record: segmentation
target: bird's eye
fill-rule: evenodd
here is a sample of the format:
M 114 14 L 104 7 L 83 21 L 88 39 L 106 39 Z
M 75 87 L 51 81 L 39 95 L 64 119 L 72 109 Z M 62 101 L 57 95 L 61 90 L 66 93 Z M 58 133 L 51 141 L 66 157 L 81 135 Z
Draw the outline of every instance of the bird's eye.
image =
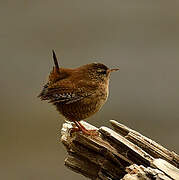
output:
M 104 69 L 97 69 L 97 72 L 100 74 L 106 74 L 108 72 Z

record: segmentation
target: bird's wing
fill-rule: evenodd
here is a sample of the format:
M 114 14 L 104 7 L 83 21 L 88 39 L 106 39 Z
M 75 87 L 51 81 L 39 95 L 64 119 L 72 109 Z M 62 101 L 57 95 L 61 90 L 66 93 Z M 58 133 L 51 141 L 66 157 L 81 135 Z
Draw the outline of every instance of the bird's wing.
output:
M 39 96 L 42 100 L 49 100 L 50 103 L 63 103 L 68 104 L 79 101 L 80 100 L 91 95 L 93 93 L 91 92 L 86 92 L 84 86 L 83 88 L 75 87 L 70 84 L 69 85 L 65 84 L 66 85 L 61 84 L 60 86 L 56 87 L 50 87 L 47 85 L 49 84 L 45 85 L 42 91 Z

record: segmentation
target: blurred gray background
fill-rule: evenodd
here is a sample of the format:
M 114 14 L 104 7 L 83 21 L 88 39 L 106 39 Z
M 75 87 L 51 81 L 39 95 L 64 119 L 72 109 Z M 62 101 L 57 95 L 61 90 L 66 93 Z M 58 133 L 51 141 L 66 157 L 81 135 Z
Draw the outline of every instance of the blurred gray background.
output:
M 67 169 L 63 164 L 66 153 L 63 145 L 59 142 L 60 136 L 60 131 L 63 121 L 53 106 L 45 102 L 41 102 L 37 97 L 53 65 L 51 49 L 55 49 L 62 67 L 75 67 L 92 62 L 100 62 L 114 68 L 120 66 L 121 70 L 112 75 L 110 83 L 110 95 L 107 103 L 99 113 L 87 120 L 90 123 L 99 127 L 103 125 L 109 126 L 109 120 L 114 119 L 134 129 L 155 140 L 171 150 L 179 152 L 179 54 L 179 1 L 151 0 L 101 0 L 97 1 L 77 0 L 36 0 L 26 1 L 18 0 L 14 1 L 6 0 L 0 0 L 0 98 L 0 179 L 7 180 L 43 180 L 76 179 L 81 180 L 86 178 Z

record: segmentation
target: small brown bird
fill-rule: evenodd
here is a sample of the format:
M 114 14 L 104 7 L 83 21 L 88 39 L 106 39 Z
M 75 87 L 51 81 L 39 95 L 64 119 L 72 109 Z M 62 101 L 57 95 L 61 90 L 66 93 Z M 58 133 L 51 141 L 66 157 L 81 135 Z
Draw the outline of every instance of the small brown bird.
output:
M 54 50 L 53 52 L 53 59 L 55 65 L 49 76 L 48 82 L 47 82 L 39 96 L 42 100 L 47 100 L 51 103 L 55 105 L 58 111 L 68 120 L 74 122 L 77 127 L 73 129 L 76 131 L 80 130 L 85 134 L 91 135 L 96 133 L 92 130 L 87 130 L 80 122 L 80 120 L 86 119 L 94 114 L 99 111 L 106 101 L 108 96 L 108 89 L 110 73 L 120 69 L 110 69 L 103 64 L 99 63 L 93 63 L 84 65 L 77 68 L 71 69 L 63 68 L 59 68 L 58 62 Z

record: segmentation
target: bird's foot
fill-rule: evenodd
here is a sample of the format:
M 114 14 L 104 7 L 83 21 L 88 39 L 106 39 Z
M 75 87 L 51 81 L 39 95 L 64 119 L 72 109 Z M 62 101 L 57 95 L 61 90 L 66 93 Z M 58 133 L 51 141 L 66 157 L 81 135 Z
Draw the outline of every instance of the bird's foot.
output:
M 83 134 L 90 136 L 99 136 L 99 132 L 95 129 L 90 129 L 90 130 L 85 128 L 80 122 L 75 121 L 75 123 L 77 127 L 76 129 L 78 129 L 75 131 L 82 131 Z
M 97 130 L 93 130 L 81 129 L 82 133 L 89 136 L 99 136 L 99 132 Z
M 70 133 L 81 131 L 81 129 L 77 127 L 74 127 L 70 129 Z

